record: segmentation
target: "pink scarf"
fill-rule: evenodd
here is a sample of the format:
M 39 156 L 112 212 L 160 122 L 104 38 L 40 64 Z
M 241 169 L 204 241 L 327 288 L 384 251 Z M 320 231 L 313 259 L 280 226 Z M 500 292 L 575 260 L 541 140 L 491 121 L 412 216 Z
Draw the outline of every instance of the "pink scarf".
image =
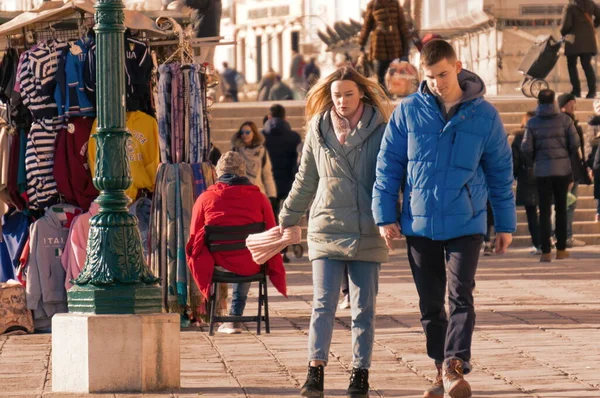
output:
M 338 114 L 336 108 L 332 107 L 331 115 L 333 128 L 337 138 L 342 146 L 346 141 L 347 137 L 351 132 L 358 124 L 362 117 L 364 110 L 364 104 L 361 100 L 359 106 L 353 117 L 349 120 Z

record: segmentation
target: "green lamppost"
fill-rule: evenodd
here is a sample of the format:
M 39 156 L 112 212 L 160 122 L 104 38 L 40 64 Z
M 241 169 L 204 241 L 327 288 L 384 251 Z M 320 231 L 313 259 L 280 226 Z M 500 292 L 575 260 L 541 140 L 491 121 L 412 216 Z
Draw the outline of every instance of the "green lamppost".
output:
M 86 264 L 84 269 L 68 293 L 68 304 L 70 313 L 119 314 L 162 313 L 160 289 L 157 284 L 158 280 L 145 264 L 136 217 L 129 213 L 127 207 L 129 200 L 124 191 L 132 184 L 127 149 L 127 142 L 130 136 L 126 129 L 125 89 L 124 6 L 122 0 L 96 0 L 96 10 L 97 90 L 96 94 L 98 130 L 94 137 L 97 141 L 97 152 L 94 184 L 101 193 L 96 201 L 100 206 L 99 214 L 91 218 Z
M 97 88 L 97 105 L 98 131 L 94 137 L 97 141 L 97 156 L 94 183 L 101 193 L 97 201 L 100 206 L 99 214 L 91 218 L 86 265 L 68 293 L 69 314 L 55 314 L 52 320 L 52 390 L 59 393 L 97 393 L 171 391 L 180 388 L 180 315 L 162 313 L 161 291 L 157 284 L 158 280 L 148 269 L 143 259 L 141 241 L 136 218 L 128 213 L 127 206 L 129 201 L 124 192 L 132 182 L 127 155 L 127 141 L 130 135 L 126 129 L 125 87 L 124 8 L 122 0 L 96 0 Z

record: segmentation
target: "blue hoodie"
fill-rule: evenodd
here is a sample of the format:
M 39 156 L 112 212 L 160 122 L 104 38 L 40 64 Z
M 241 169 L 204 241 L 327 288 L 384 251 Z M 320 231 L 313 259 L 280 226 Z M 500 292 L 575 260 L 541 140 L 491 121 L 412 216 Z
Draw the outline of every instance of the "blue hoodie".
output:
M 0 240 L 0 282 L 5 282 L 10 279 L 16 279 L 16 274 L 19 264 L 19 260 L 25 245 L 29 237 L 29 221 L 27 216 L 19 212 L 5 215 L 2 220 L 2 234 Z
M 400 189 L 403 184 L 402 212 L 399 220 L 404 235 L 425 237 L 434 240 L 446 240 L 464 236 L 485 233 L 487 224 L 486 205 L 489 196 L 495 219 L 496 232 L 514 232 L 516 228 L 516 211 L 513 190 L 512 155 L 500 116 L 494 106 L 484 100 L 485 86 L 482 80 L 472 72 L 464 70 L 459 74 L 459 82 L 464 93 L 460 106 L 456 106 L 446 115 L 435 96 L 428 90 L 426 82 L 422 82 L 418 92 L 406 98 L 395 110 L 387 126 L 378 156 L 372 206 L 375 220 L 379 226 L 397 222 L 396 206 Z

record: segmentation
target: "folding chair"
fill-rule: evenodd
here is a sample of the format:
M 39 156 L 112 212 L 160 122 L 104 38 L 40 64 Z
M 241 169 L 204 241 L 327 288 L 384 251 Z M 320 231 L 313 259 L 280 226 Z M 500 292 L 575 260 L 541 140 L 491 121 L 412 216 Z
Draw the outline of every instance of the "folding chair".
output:
M 214 324 L 217 322 L 257 322 L 257 334 L 261 335 L 261 321 L 265 322 L 266 333 L 270 333 L 267 286 L 266 265 L 262 263 L 260 272 L 254 275 L 248 276 L 243 276 L 230 272 L 226 272 L 215 270 L 212 279 L 212 287 L 209 300 L 210 316 L 209 333 L 210 337 L 214 335 Z M 231 315 L 223 316 L 216 315 L 217 297 L 217 283 L 247 283 L 249 282 L 259 282 L 258 312 L 256 316 L 235 316 Z M 252 224 L 237 226 L 205 226 L 205 241 L 210 253 L 239 250 L 246 248 L 246 238 L 251 234 L 263 232 L 265 229 L 265 223 L 256 223 Z M 264 315 L 261 313 L 264 305 Z

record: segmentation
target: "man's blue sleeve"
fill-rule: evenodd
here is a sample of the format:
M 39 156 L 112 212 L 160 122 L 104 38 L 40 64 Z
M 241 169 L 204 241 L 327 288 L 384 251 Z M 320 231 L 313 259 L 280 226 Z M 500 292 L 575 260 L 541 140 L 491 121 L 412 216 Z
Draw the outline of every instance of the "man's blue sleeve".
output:
M 396 204 L 398 200 L 400 187 L 405 174 L 408 161 L 408 136 L 404 122 L 404 110 L 402 104 L 395 109 L 385 130 L 377 160 L 376 173 L 376 179 L 373 190 L 372 210 L 376 224 L 380 226 L 394 223 L 397 221 L 396 216 Z

